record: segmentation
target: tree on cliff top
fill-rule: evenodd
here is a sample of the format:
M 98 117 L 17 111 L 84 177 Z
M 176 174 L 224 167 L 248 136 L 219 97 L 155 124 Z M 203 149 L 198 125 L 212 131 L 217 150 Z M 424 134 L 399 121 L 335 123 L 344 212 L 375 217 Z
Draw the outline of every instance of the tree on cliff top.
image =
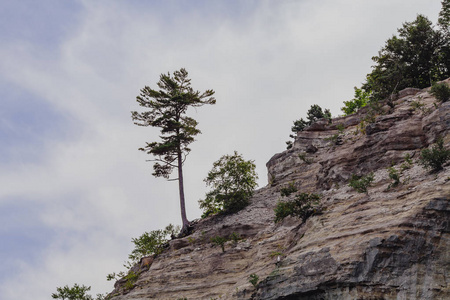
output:
M 375 56 L 371 59 L 376 63 L 373 67 L 372 72 L 367 75 L 367 79 L 362 88 L 367 91 L 371 91 L 373 100 L 382 100 L 399 91 L 407 87 L 424 88 L 430 86 L 434 82 L 442 80 L 450 76 L 450 52 L 448 30 L 449 12 L 450 4 L 448 0 L 442 1 L 442 9 L 439 15 L 439 28 L 435 29 L 432 23 L 427 17 L 420 15 L 412 22 L 405 22 L 402 27 L 398 29 L 398 36 L 395 35 L 386 41 L 385 46 L 379 51 L 378 56 Z
M 189 107 L 199 107 L 205 104 L 215 104 L 216 100 L 212 97 L 215 92 L 212 90 L 207 90 L 203 93 L 193 90 L 186 70 L 183 68 L 171 74 L 160 74 L 160 79 L 158 83 L 159 90 L 154 90 L 147 86 L 140 90 L 140 94 L 136 99 L 139 105 L 150 110 L 142 112 L 132 111 L 132 118 L 135 124 L 141 126 L 149 126 L 161 128 L 160 142 L 147 142 L 145 147 L 138 149 L 154 156 L 154 166 L 154 177 L 163 177 L 170 180 L 178 180 L 181 212 L 183 231 L 187 228 L 189 222 L 186 216 L 183 180 L 183 164 L 190 150 L 187 146 L 194 141 L 194 136 L 202 132 L 196 128 L 198 122 L 192 118 L 185 115 Z M 174 179 L 168 179 L 174 168 L 178 169 L 178 177 Z
M 427 87 L 438 81 L 444 80 L 450 76 L 450 0 L 443 0 L 438 20 L 438 28 L 434 28 L 432 23 L 427 17 L 420 15 L 412 22 L 405 22 L 402 27 L 397 30 L 398 35 L 393 35 L 379 52 L 377 56 L 371 57 L 375 64 L 372 68 L 372 72 L 366 75 L 366 81 L 359 90 L 355 88 L 355 98 L 349 101 L 344 101 L 345 106 L 341 109 L 346 115 L 351 114 L 367 104 L 376 109 L 379 101 L 387 99 L 401 90 L 408 87 L 421 88 Z
M 319 105 L 315 104 L 310 106 L 310 108 L 307 112 L 307 121 L 306 121 L 302 118 L 298 120 L 294 121 L 294 126 L 291 127 L 291 132 L 296 133 L 300 131 L 303 131 L 306 127 L 311 125 L 320 119 L 325 118 L 330 120 L 332 116 L 331 113 L 329 109 L 322 110 L 322 109 Z M 287 146 L 287 150 L 288 149 L 292 148 L 294 142 L 290 141 L 286 141 Z M 295 135 L 290 134 L 292 135 L 289 136 L 294 139 L 295 139 Z
M 214 162 L 213 167 L 209 172 L 207 176 L 204 180 L 208 186 L 212 187 L 212 190 L 206 194 L 206 199 L 199 201 L 200 206 L 204 211 L 203 217 L 218 213 L 233 213 L 238 211 L 247 206 L 257 184 L 256 180 L 258 179 L 254 162 L 250 160 L 248 161 L 235 151 L 233 155 L 223 155 L 218 161 Z
M 57 287 L 57 293 L 54 293 L 51 295 L 53 299 L 70 300 L 94 300 L 94 298 L 90 295 L 86 293 L 92 288 L 89 286 L 79 285 L 75 283 L 73 287 L 69 288 L 69 286 L 67 285 L 61 288 L 62 287 Z M 104 295 L 98 294 L 95 300 L 105 300 L 106 298 Z
M 439 14 L 438 24 L 442 29 L 442 30 L 447 32 L 448 33 L 450 25 L 450 0 L 444 0 L 440 3 L 442 4 L 442 8 Z

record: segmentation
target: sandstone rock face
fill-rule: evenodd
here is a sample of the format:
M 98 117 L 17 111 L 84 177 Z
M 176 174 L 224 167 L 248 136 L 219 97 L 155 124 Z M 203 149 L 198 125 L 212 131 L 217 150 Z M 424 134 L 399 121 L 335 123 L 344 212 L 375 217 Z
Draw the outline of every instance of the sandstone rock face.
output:
M 299 133 L 292 148 L 275 156 L 267 163 L 269 184 L 256 192 L 249 206 L 234 215 L 210 217 L 197 222 L 193 233 L 187 237 L 170 241 L 168 249 L 139 271 L 139 277 L 130 290 L 119 284 L 111 294 L 113 300 L 138 299 L 262 299 L 268 300 L 295 299 L 450 299 L 450 164 L 437 174 L 432 174 L 417 164 L 421 149 L 435 142 L 439 136 L 444 137 L 445 145 L 450 148 L 450 102 L 434 104 L 436 100 L 425 90 L 410 89 L 399 94 L 394 109 L 377 117 L 374 123 L 362 123 L 366 111 L 350 116 L 333 119 L 331 124 L 321 123 Z M 274 208 L 280 199 L 280 189 L 293 182 L 300 192 L 313 192 L 321 194 L 323 212 L 304 221 L 290 216 L 279 223 L 274 223 Z M 347 185 L 352 174 L 365 174 L 374 172 L 374 182 L 366 194 L 358 193 Z M 234 233 L 240 235 L 241 240 L 227 241 L 224 252 L 209 241 L 216 236 L 227 237 Z M 401 185 L 391 188 L 387 168 L 393 165 L 401 172 Z M 260 278 L 255 287 L 248 281 L 252 273 Z M 404 158 L 407 153 L 413 159 L 413 165 L 406 164 Z M 411 103 L 424 103 L 422 108 L 414 110 Z

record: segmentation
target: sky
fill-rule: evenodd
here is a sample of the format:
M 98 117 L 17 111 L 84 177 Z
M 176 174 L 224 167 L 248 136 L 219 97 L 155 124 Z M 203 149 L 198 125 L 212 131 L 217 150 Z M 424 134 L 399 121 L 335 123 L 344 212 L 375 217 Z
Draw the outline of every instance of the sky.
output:
M 181 224 L 177 183 L 152 177 L 151 157 L 137 149 L 158 138 L 158 129 L 133 125 L 130 111 L 140 110 L 135 98 L 144 86 L 155 88 L 161 74 L 186 68 L 195 90 L 213 89 L 218 103 L 187 111 L 197 121 L 202 134 L 197 136 L 184 167 L 187 213 L 190 220 L 201 217 L 198 202 L 208 190 L 203 180 L 215 160 L 236 150 L 247 160 L 254 160 L 259 176 L 259 188 L 267 184 L 266 163 L 274 155 L 285 150 L 293 121 L 305 116 L 312 103 L 331 109 L 333 116 L 339 115 L 343 101 L 352 99 L 354 86 L 360 86 L 373 64 L 371 59 L 404 22 L 413 21 L 418 13 L 426 15 L 435 25 L 441 5 L 439 0 L 384 0 L 374 1 L 352 0 L 198 0 L 122 1 L 0 0 L 0 295 L 3 300 L 50 299 L 57 287 L 76 283 L 92 286 L 91 294 L 112 292 L 113 282 L 106 281 L 107 274 L 124 270 L 122 265 L 133 248 L 132 239 L 147 231 L 163 228 L 169 223 Z

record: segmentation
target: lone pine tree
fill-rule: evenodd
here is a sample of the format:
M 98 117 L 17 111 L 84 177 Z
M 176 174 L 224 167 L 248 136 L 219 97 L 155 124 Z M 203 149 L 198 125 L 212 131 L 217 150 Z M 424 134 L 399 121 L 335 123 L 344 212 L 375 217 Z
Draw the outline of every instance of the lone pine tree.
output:
M 202 132 L 196 128 L 198 122 L 190 117 L 186 116 L 187 109 L 190 107 L 199 107 L 205 104 L 215 104 L 214 91 L 209 89 L 202 93 L 198 91 L 194 91 L 188 77 L 188 73 L 183 67 L 179 71 L 175 71 L 171 77 L 170 73 L 161 75 L 158 84 L 159 90 L 154 90 L 147 86 L 140 90 L 140 94 L 136 99 L 140 106 L 149 110 L 142 112 L 132 111 L 132 118 L 135 124 L 141 126 L 148 126 L 161 128 L 160 141 L 154 142 L 147 142 L 145 147 L 138 149 L 154 156 L 151 161 L 155 162 L 153 166 L 155 177 L 161 177 L 171 180 L 178 180 L 182 223 L 182 231 L 186 230 L 189 222 L 186 216 L 185 201 L 183 181 L 183 164 L 187 155 L 192 150 L 187 146 L 194 141 L 194 136 Z M 175 167 L 178 171 L 178 177 L 173 179 L 169 179 L 170 175 Z

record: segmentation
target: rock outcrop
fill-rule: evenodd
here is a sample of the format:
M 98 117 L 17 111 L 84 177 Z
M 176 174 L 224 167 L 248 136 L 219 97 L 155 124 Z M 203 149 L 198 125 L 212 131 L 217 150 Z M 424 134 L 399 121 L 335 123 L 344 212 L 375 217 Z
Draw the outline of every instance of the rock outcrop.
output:
M 450 148 L 450 102 L 439 103 L 429 94 L 429 90 L 408 89 L 399 94 L 394 107 L 383 107 L 384 112 L 372 122 L 364 122 L 366 108 L 351 116 L 337 118 L 329 122 L 324 119 L 299 133 L 292 148 L 275 156 L 267 163 L 269 184 L 256 192 L 249 206 L 236 214 L 210 217 L 196 222 L 192 235 L 170 241 L 168 249 L 148 264 L 138 270 L 139 276 L 131 289 L 119 283 L 112 295 L 114 300 L 137 299 L 261 299 L 269 300 L 294 299 L 450 299 L 450 167 L 448 163 L 440 173 L 432 174 L 417 163 L 421 149 L 434 143 L 441 136 Z M 280 198 L 280 189 L 292 183 L 302 192 L 320 193 L 323 212 L 304 221 L 290 216 L 279 223 L 274 223 L 274 209 Z M 347 185 L 352 174 L 362 174 L 374 173 L 374 183 L 367 193 L 358 193 Z M 227 241 L 224 252 L 209 241 L 214 236 L 229 236 L 234 233 L 243 239 Z M 392 188 L 387 169 L 394 165 L 401 174 L 401 184 Z M 256 287 L 249 282 L 250 274 L 257 274 L 259 281 Z M 412 158 L 413 165 L 405 163 L 405 154 Z

